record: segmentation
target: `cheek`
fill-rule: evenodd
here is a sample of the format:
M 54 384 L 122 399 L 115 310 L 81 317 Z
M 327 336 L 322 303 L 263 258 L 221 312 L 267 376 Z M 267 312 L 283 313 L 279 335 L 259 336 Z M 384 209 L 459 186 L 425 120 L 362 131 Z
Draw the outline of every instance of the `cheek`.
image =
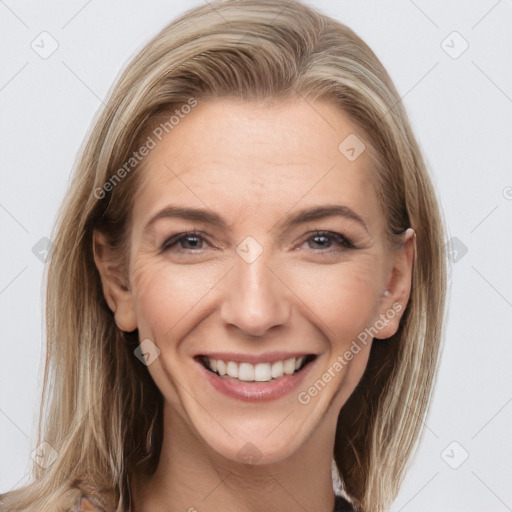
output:
M 299 295 L 304 298 L 305 305 L 315 314 L 309 316 L 320 328 L 328 341 L 326 346 L 327 352 L 325 371 L 329 373 L 326 377 L 337 383 L 336 397 L 331 405 L 336 414 L 354 390 L 366 369 L 372 343 L 372 338 L 368 334 L 368 328 L 372 326 L 378 316 L 379 307 L 380 287 L 378 257 L 367 255 L 358 259 L 335 266 L 319 266 L 309 271 L 305 268 L 295 278 Z M 319 318 L 320 322 L 313 317 Z
M 307 318 L 321 330 L 333 345 L 346 343 L 347 339 L 356 336 L 372 323 L 378 309 L 379 281 L 377 260 L 372 254 L 366 254 L 341 263 L 331 264 L 318 264 L 296 260 L 273 266 L 273 270 L 285 285 L 282 296 L 293 302 L 292 307 L 298 310 L 301 316 Z M 211 312 L 207 309 L 221 306 L 213 297 L 215 287 L 230 268 L 225 265 L 177 265 L 149 258 L 140 258 L 131 272 L 140 337 L 157 340 L 160 344 L 170 339 L 180 338 L 180 332 L 184 330 L 192 317 L 204 318 Z M 229 292 L 223 283 L 224 292 Z
M 334 342 L 346 340 L 347 336 L 355 336 L 371 323 L 376 316 L 378 311 L 380 291 L 379 268 L 374 257 L 368 255 L 354 260 L 334 265 L 299 265 L 290 276 L 290 281 L 294 284 L 290 287 L 304 303 L 322 322 L 323 329 L 326 335 Z
M 132 273 L 136 312 L 139 325 L 139 331 L 141 339 L 145 337 L 156 340 L 161 344 L 167 339 L 175 338 L 181 326 L 187 324 L 187 315 L 197 311 L 206 301 L 207 294 L 213 289 L 223 274 L 211 269 L 195 265 L 172 265 L 164 261 L 157 261 L 148 259 L 139 260 Z

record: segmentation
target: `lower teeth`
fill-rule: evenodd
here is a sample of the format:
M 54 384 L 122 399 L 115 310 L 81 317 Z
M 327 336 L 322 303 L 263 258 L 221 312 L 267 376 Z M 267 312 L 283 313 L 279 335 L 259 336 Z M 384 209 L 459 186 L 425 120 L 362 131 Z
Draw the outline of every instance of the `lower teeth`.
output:
M 238 379 L 240 378 L 232 377 L 230 376 L 226 374 L 227 375 L 220 376 L 217 372 L 213 372 L 217 375 L 222 378 L 227 379 L 231 379 L 238 380 L 241 382 L 259 382 L 263 383 L 268 382 L 272 382 L 282 378 L 282 377 L 274 378 L 269 379 L 271 380 L 263 381 L 255 381 L 257 380 L 249 381 L 245 381 Z M 288 375 L 284 375 L 282 376 L 284 377 Z M 294 374 L 298 372 L 294 372 Z

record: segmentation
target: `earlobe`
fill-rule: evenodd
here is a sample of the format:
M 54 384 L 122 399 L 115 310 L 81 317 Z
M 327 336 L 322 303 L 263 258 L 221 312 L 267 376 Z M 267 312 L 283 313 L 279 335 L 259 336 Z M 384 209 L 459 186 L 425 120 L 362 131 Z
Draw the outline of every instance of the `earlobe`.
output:
M 93 234 L 93 253 L 96 266 L 100 275 L 104 297 L 109 307 L 114 314 L 115 320 L 119 329 L 126 332 L 133 332 L 137 327 L 137 322 L 132 294 L 126 283 L 126 279 L 121 270 L 119 259 L 110 245 L 105 234 L 95 230 Z
M 380 325 L 379 334 L 374 337 L 380 339 L 385 339 L 394 335 L 397 331 L 403 314 L 409 300 L 412 284 L 412 276 L 415 258 L 416 258 L 416 233 L 412 228 L 408 228 L 402 235 L 402 241 L 400 245 L 395 251 L 393 259 L 393 267 L 388 278 L 385 290 L 382 294 L 381 303 L 379 314 Z

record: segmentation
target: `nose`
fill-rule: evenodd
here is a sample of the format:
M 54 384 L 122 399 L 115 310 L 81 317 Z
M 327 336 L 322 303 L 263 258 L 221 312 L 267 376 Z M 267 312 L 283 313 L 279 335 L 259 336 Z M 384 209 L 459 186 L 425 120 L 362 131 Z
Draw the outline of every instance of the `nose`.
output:
M 249 336 L 262 336 L 273 327 L 285 324 L 289 319 L 291 311 L 291 303 L 289 299 L 289 290 L 277 275 L 267 265 L 267 260 L 261 255 L 258 260 L 248 263 L 239 257 L 234 269 L 230 272 L 225 295 L 221 307 L 221 318 L 226 324 L 235 326 Z

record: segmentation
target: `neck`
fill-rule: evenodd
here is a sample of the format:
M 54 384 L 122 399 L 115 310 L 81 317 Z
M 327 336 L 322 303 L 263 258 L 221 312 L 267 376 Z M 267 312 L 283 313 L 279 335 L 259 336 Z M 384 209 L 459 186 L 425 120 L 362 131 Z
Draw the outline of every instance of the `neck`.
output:
M 153 475 L 135 480 L 132 492 L 134 512 L 150 511 L 155 512 L 218 512 L 222 511 L 253 512 L 264 510 L 268 512 L 302 512 L 307 509 L 322 512 L 331 512 L 335 508 L 331 467 L 336 418 L 323 422 L 303 446 L 296 453 L 284 460 L 268 465 L 246 464 L 225 458 L 199 439 L 181 417 L 165 403 L 164 410 L 164 430 L 163 443 L 157 470 Z

